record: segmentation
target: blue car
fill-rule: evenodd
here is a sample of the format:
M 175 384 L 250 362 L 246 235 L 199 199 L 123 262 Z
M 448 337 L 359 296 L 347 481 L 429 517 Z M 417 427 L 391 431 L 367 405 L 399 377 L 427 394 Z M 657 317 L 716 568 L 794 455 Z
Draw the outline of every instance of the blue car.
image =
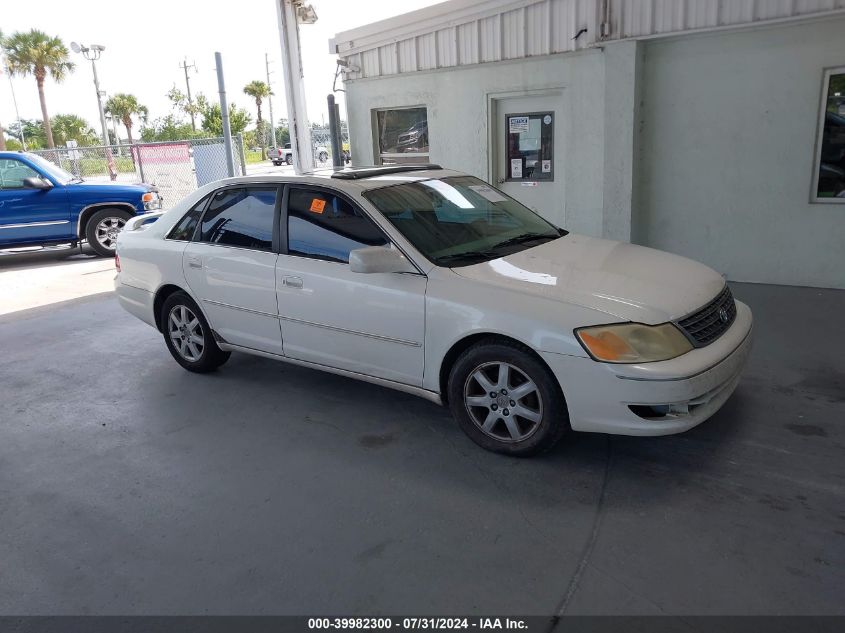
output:
M 37 246 L 77 245 L 84 240 L 101 256 L 113 256 L 118 233 L 129 218 L 161 208 L 161 200 L 154 187 L 144 184 L 122 184 L 110 182 L 88 182 L 62 169 L 40 156 L 23 152 L 0 152 L 0 250 Z

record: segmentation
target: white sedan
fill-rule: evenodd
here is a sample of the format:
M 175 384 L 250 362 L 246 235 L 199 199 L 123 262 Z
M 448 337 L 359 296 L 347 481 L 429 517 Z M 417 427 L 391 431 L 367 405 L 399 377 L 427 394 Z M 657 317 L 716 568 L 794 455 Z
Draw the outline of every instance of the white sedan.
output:
M 116 290 L 121 304 L 131 313 L 160 331 L 173 358 L 188 371 L 214 371 L 235 351 L 260 355 L 383 385 L 447 404 L 466 434 L 483 448 L 513 455 L 531 455 L 552 447 L 568 430 L 634 435 L 659 435 L 682 432 L 706 420 L 721 407 L 736 387 L 751 346 L 752 315 L 748 307 L 734 299 L 722 276 L 706 266 L 678 256 L 634 245 L 567 233 L 494 188 L 473 177 L 433 165 L 400 165 L 349 169 L 298 176 L 267 175 L 229 179 L 202 187 L 166 213 L 130 220 L 118 238 Z

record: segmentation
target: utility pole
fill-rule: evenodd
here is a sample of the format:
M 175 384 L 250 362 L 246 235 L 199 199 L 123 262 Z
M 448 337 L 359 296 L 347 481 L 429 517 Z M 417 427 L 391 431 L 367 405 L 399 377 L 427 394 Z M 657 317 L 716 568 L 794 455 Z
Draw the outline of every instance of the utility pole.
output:
M 275 148 L 276 146 L 275 127 L 272 102 L 272 90 L 270 80 L 269 58 L 267 53 L 265 52 L 266 82 L 271 94 L 268 96 L 268 100 L 270 123 L 270 130 L 271 136 L 270 147 Z
M 188 103 L 189 105 L 189 112 L 191 120 L 192 130 L 196 133 L 195 116 L 193 109 L 193 104 L 188 69 L 192 67 L 196 73 L 197 69 L 195 62 L 190 65 L 187 64 L 187 58 L 185 57 L 182 63 L 178 67 L 184 70 Z
M 307 115 L 299 33 L 299 24 L 313 24 L 317 19 L 316 13 L 311 5 L 304 5 L 303 0 L 274 0 L 277 6 L 288 117 L 295 172 L 299 174 L 312 170 L 314 165 L 310 128 Z

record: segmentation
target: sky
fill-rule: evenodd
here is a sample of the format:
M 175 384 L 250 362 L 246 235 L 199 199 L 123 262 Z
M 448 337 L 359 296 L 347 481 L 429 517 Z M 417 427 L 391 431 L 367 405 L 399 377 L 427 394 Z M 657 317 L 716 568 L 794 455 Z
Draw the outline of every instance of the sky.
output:
M 97 67 L 101 88 L 109 95 L 120 92 L 134 93 L 150 110 L 150 120 L 173 112 L 165 93 L 175 85 L 185 91 L 184 71 L 178 65 L 185 59 L 197 69 L 190 69 L 191 93 L 203 92 L 212 102 L 218 99 L 214 52 L 222 53 L 228 101 L 249 110 L 255 121 L 255 102 L 241 91 L 251 79 L 266 81 L 265 52 L 269 54 L 275 119 L 286 116 L 277 14 L 275 0 L 242 0 L 224 3 L 219 0 L 146 0 L 129 4 L 100 0 L 41 0 L 34 4 L 22 2 L 4 2 L 0 23 L 3 34 L 36 28 L 61 38 L 69 49 L 71 41 L 106 46 Z M 310 0 L 319 18 L 315 24 L 300 26 L 309 121 L 327 122 L 326 96 L 331 92 L 337 57 L 329 52 L 328 40 L 337 33 L 437 3 L 438 0 Z M 91 64 L 79 54 L 69 53 L 77 68 L 60 85 L 48 78 L 45 88 L 49 115 L 73 113 L 84 117 L 99 134 L 99 123 Z M 42 118 L 34 77 L 14 77 L 12 81 L 21 119 Z M 0 75 L 0 122 L 5 128 L 16 118 L 8 75 Z M 342 92 L 336 94 L 345 118 Z M 267 105 L 263 105 L 264 118 L 269 120 Z

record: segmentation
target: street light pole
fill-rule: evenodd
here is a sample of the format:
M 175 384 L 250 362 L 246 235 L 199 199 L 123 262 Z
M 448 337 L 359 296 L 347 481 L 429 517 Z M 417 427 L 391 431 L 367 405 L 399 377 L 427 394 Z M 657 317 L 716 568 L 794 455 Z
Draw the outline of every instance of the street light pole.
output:
M 82 53 L 86 60 L 91 61 L 99 115 L 101 124 L 102 136 L 104 147 L 109 145 L 108 131 L 102 100 L 103 93 L 101 92 L 97 73 L 96 62 L 100 57 L 105 48 L 104 46 L 95 44 L 88 46 L 76 42 L 72 42 L 71 47 L 74 52 Z
M 100 57 L 105 48 L 104 46 L 96 44 L 89 46 L 75 42 L 71 42 L 71 49 L 77 53 L 82 53 L 86 60 L 91 61 L 102 133 L 103 149 L 106 158 L 109 174 L 112 181 L 116 180 L 117 174 L 112 152 L 109 147 L 109 143 L 108 132 L 102 100 L 105 93 L 101 91 L 97 73 L 96 62 Z
M 265 61 L 267 84 L 269 90 L 270 88 L 270 93 L 268 96 L 268 101 L 270 121 L 270 129 L 271 137 L 270 141 L 272 149 L 276 147 L 275 127 L 272 102 L 272 92 L 270 80 L 269 58 L 267 53 L 265 51 Z

